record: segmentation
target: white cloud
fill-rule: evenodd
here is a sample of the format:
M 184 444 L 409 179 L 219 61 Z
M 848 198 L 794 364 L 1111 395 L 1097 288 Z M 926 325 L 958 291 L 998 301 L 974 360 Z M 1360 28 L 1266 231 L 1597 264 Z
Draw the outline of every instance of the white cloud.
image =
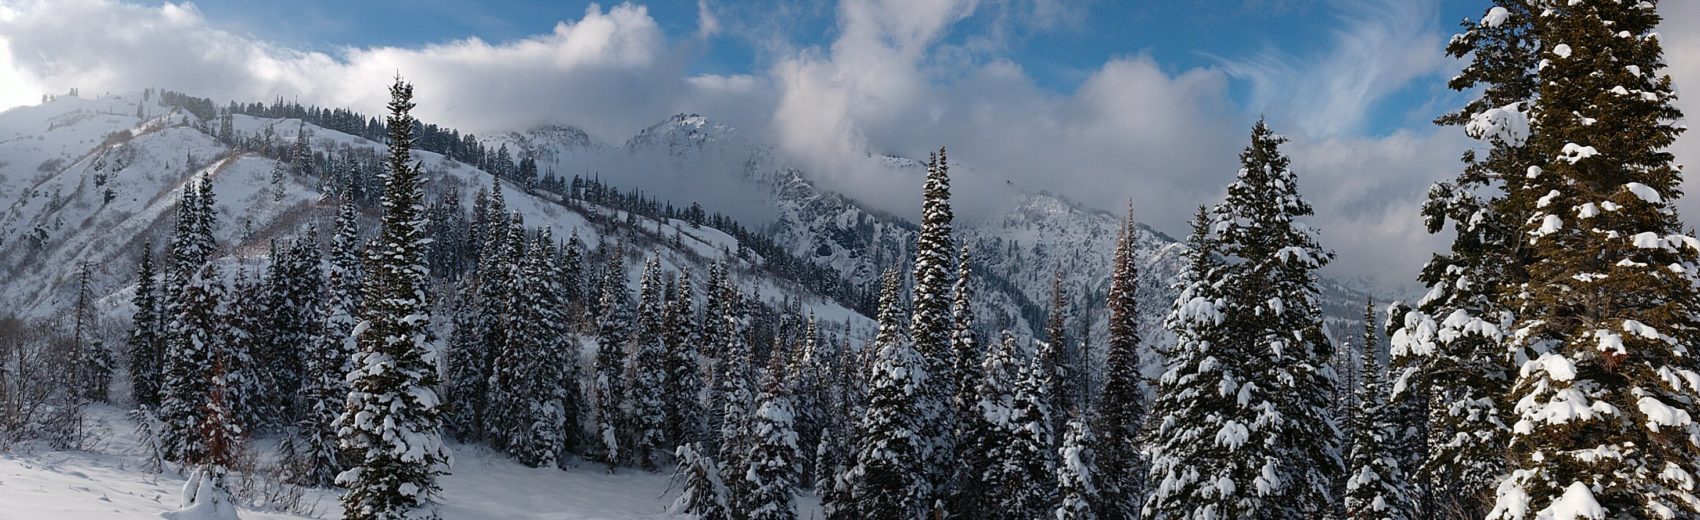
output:
M 36 1 L 15 6 L 15 16 L 0 19 L 0 37 L 11 45 L 12 68 L 25 87 L 4 86 L 9 100 L 13 91 L 55 92 L 74 87 L 88 93 L 162 87 L 220 99 L 265 100 L 279 96 L 373 112 L 382 109 L 384 87 L 398 72 L 419 85 L 420 117 L 482 131 L 516 128 L 549 120 L 569 121 L 598 133 L 626 135 L 643 125 L 633 122 L 666 117 L 686 87 L 683 61 L 644 7 L 624 3 L 606 10 L 592 3 L 579 20 L 558 23 L 552 32 L 511 42 L 489 43 L 474 38 L 416 48 L 381 47 L 346 50 L 336 55 L 283 48 L 213 28 L 191 4 L 165 4 L 156 8 L 94 0 Z
M 698 20 L 698 36 L 704 38 L 716 35 L 721 32 L 722 28 L 718 18 L 710 8 L 707 0 L 697 0 Z
M 1431 0 L 1386 0 L 1367 2 L 1337 0 L 1332 3 L 1336 19 L 1324 21 L 1335 24 L 1328 52 L 1322 56 L 1299 56 L 1272 48 L 1248 58 L 1221 58 L 1224 70 L 1251 83 L 1250 110 L 1268 114 L 1276 121 L 1290 121 L 1300 131 L 1313 135 L 1350 135 L 1362 130 L 1374 105 L 1416 78 L 1435 75 L 1449 66 L 1450 61 L 1442 52 L 1445 40 L 1436 23 L 1437 4 Z
M 1339 276 L 1375 276 L 1389 283 L 1408 283 L 1439 239 L 1424 234 L 1417 211 L 1430 182 L 1454 176 L 1464 141 L 1457 129 L 1423 126 L 1378 138 L 1354 137 L 1389 94 L 1457 65 L 1440 52 L 1446 36 L 1436 23 L 1433 2 L 1331 3 L 1339 8 L 1338 26 L 1315 61 L 1272 51 L 1250 59 L 1223 59 L 1217 67 L 1176 70 L 1140 54 L 1109 58 L 1070 93 L 1043 89 L 1021 65 L 1004 58 L 1007 33 L 1069 26 L 1085 12 L 1055 0 L 842 0 L 836 7 L 837 37 L 823 48 L 767 41 L 790 33 L 751 20 L 751 7 L 698 1 L 697 38 L 720 34 L 756 40 L 763 67 L 745 74 L 690 74 L 691 37 L 671 41 L 645 8 L 633 5 L 591 6 L 578 19 L 559 23 L 548 33 L 503 43 L 469 39 L 416 47 L 384 47 L 306 53 L 215 28 L 189 3 L 146 7 L 96 0 L 8 2 L 0 0 L 0 106 L 35 102 L 41 94 L 78 86 L 85 93 L 165 87 L 220 99 L 267 100 L 281 96 L 375 113 L 382 109 L 384 87 L 397 71 L 419 84 L 420 117 L 477 132 L 515 129 L 546 121 L 576 125 L 615 142 L 676 112 L 699 112 L 770 140 L 829 186 L 884 209 L 914 214 L 919 178 L 896 176 L 870 153 L 920 157 L 944 144 L 965 168 L 955 184 L 964 216 L 980 215 L 1006 180 L 1026 189 L 1047 189 L 1094 207 L 1118 212 L 1131 197 L 1141 220 L 1178 235 L 1193 206 L 1219 201 L 1257 113 L 1268 112 L 1272 126 L 1295 137 L 1288 147 L 1305 194 L 1316 207 L 1325 245 L 1341 253 L 1328 273 Z M 1666 48 L 1679 87 L 1700 85 L 1700 54 L 1669 52 L 1700 47 L 1700 38 L 1668 21 Z M 1667 20 L 1700 20 L 1700 3 L 1672 2 L 1665 5 Z M 1700 164 L 1700 133 L 1690 133 L 1677 144 L 1678 159 Z M 781 3 L 769 9 L 774 19 L 811 16 L 815 7 Z M 1251 105 L 1238 106 L 1228 94 L 1234 80 L 1250 82 Z M 1700 95 L 1680 101 L 1687 113 L 1700 115 Z M 991 34 L 956 34 L 970 25 Z

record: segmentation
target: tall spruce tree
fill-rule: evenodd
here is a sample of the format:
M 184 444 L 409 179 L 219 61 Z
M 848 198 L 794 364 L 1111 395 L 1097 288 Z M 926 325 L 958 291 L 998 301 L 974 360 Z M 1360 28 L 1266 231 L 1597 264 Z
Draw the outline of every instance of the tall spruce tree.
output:
M 1011 444 L 1012 429 L 1008 424 L 1013 411 L 1022 355 L 1014 334 L 1006 330 L 982 358 L 976 390 L 975 413 L 968 418 L 961 446 L 965 453 L 962 459 L 970 465 L 966 482 L 973 485 L 963 488 L 956 513 L 975 518 L 987 518 L 1015 513 L 999 508 L 998 500 L 1016 483 L 1010 482 L 1005 470 L 1009 461 L 1005 452 Z
M 1145 466 L 1140 447 L 1145 411 L 1144 379 L 1140 369 L 1139 307 L 1137 290 L 1139 273 L 1134 241 L 1137 232 L 1130 209 L 1123 222 L 1117 239 L 1107 305 L 1109 309 L 1109 334 L 1104 371 L 1105 379 L 1096 413 L 1097 431 L 1095 450 L 1102 472 L 1099 482 L 1099 503 L 1094 504 L 1098 516 L 1105 518 L 1136 518 L 1143 491 Z
M 780 356 L 773 356 L 747 430 L 750 436 L 748 469 L 744 477 L 749 482 L 744 488 L 748 495 L 748 519 L 753 520 L 792 520 L 797 518 L 795 497 L 802 464 L 798 447 L 798 438 L 794 423 L 795 415 L 792 405 L 793 392 L 786 381 L 786 371 Z
M 969 246 L 963 246 L 959 254 L 957 276 L 953 288 L 954 299 L 951 308 L 954 326 L 950 337 L 953 367 L 952 426 L 956 462 L 952 469 L 949 511 L 954 515 L 972 516 L 980 497 L 986 492 L 975 469 L 984 467 L 984 461 L 975 460 L 982 454 L 974 446 L 974 430 L 981 421 L 978 408 L 982 358 L 973 303 L 972 277 Z
M 665 337 L 664 341 L 666 370 L 664 400 L 666 438 L 675 445 L 702 442 L 704 435 L 702 392 L 703 388 L 694 305 L 691 272 L 682 269 L 673 284 L 672 299 L 667 305 L 664 320 Z
M 1345 514 L 1351 520 L 1406 520 L 1413 506 L 1409 477 L 1401 467 L 1393 444 L 1398 424 L 1388 401 L 1388 391 L 1381 378 L 1379 345 L 1373 303 L 1365 302 L 1365 328 L 1361 344 L 1361 375 L 1355 396 L 1356 410 L 1352 417 L 1353 439 L 1345 491 Z
M 628 415 L 631 452 L 643 468 L 652 470 L 656 467 L 655 455 L 667 445 L 665 397 L 667 371 L 666 334 L 664 327 L 664 289 L 659 255 L 652 255 L 646 262 L 640 280 L 640 293 L 636 323 L 635 348 L 631 354 L 631 375 L 627 387 L 627 395 L 631 408 Z
M 164 363 L 165 347 L 165 324 L 167 317 L 163 313 L 158 276 L 153 263 L 152 242 L 146 242 L 142 250 L 142 257 L 137 275 L 137 288 L 132 299 L 132 305 L 136 308 L 129 334 L 129 354 L 132 395 L 139 407 L 157 407 L 160 399 L 161 369 Z
M 1222 280 L 1226 346 L 1231 350 L 1224 363 L 1241 363 L 1247 379 L 1238 381 L 1240 396 L 1235 414 L 1248 419 L 1250 437 L 1236 456 L 1261 466 L 1252 481 L 1259 514 L 1279 518 L 1311 518 L 1331 509 L 1336 502 L 1331 485 L 1343 470 L 1339 433 L 1330 408 L 1337 377 L 1330 366 L 1334 348 L 1322 333 L 1315 272 L 1333 257 L 1317 244 L 1315 232 L 1299 220 L 1312 214 L 1311 207 L 1298 194 L 1296 178 L 1279 146 L 1286 141 L 1261 121 L 1253 127 L 1251 143 L 1242 154 L 1238 180 L 1229 186 L 1226 199 L 1212 210 L 1212 230 L 1219 238 L 1217 249 L 1233 263 Z
M 932 508 L 943 508 L 954 465 L 954 410 L 951 399 L 955 392 L 954 357 L 950 336 L 953 331 L 950 290 L 952 279 L 951 265 L 955 251 L 951 238 L 953 215 L 950 204 L 949 166 L 943 147 L 929 159 L 923 193 L 921 228 L 917 236 L 916 258 L 913 270 L 914 291 L 909 336 L 922 360 L 925 369 L 920 380 L 921 390 L 916 406 L 925 464 Z
M 720 465 L 723 480 L 729 488 L 730 497 L 747 496 L 741 488 L 748 484 L 746 479 L 748 446 L 743 442 L 750 437 L 745 433 L 753 410 L 752 351 L 745 333 L 749 324 L 742 297 L 734 286 L 722 287 L 724 302 L 720 321 L 725 332 L 722 336 L 724 343 L 717 350 L 719 354 L 714 367 L 715 400 L 722 403 L 719 428 L 716 434 L 717 460 Z M 735 519 L 748 514 L 746 501 L 729 499 L 729 512 Z
M 391 87 L 388 118 L 389 150 L 380 234 L 368 257 L 365 316 L 353 333 L 358 350 L 344 414 L 337 420 L 343 448 L 348 451 L 350 469 L 339 475 L 337 482 L 349 488 L 342 498 L 346 519 L 434 518 L 439 476 L 446 474 L 451 460 L 441 437 L 440 403 L 435 391 L 439 381 L 430 330 L 431 320 L 425 267 L 422 209 L 422 165 L 412 164 L 413 128 L 413 87 L 398 77 Z
M 1700 516 L 1700 499 L 1693 484 L 1700 462 L 1700 426 L 1691 419 L 1700 413 L 1700 376 L 1686 348 L 1700 340 L 1697 324 L 1696 240 L 1686 234 L 1675 210 L 1681 175 L 1667 149 L 1680 132 L 1671 79 L 1664 74 L 1657 2 L 1543 2 L 1532 26 L 1542 44 L 1539 90 L 1531 146 L 1537 156 L 1527 192 L 1543 193 L 1521 229 L 1530 257 L 1528 284 L 1515 296 L 1522 315 L 1511 341 L 1520 364 L 1510 397 L 1514 405 L 1509 460 L 1511 474 L 1499 486 L 1490 519 L 1541 516 L 1676 518 Z
M 1196 518 L 1250 518 L 1260 510 L 1257 481 L 1267 466 L 1273 472 L 1273 457 L 1265 453 L 1255 458 L 1242 456 L 1253 428 L 1262 428 L 1240 405 L 1239 392 L 1252 374 L 1226 342 L 1221 285 L 1224 266 L 1217 254 L 1215 239 L 1210 232 L 1210 215 L 1201 206 L 1192 220 L 1187 252 L 1187 266 L 1175 288 L 1178 292 L 1163 326 L 1175 335 L 1175 344 L 1166 351 L 1165 371 L 1159 379 L 1151 412 L 1150 465 L 1147 481 L 1153 484 L 1142 509 L 1145 518 L 1160 520 Z
M 1484 156 L 1470 150 L 1463 155 L 1464 169 L 1455 179 L 1432 186 L 1422 212 L 1431 234 L 1450 227 L 1454 237 L 1448 253 L 1434 255 L 1418 277 L 1431 291 L 1414 309 L 1394 317 L 1390 351 L 1391 413 L 1407 422 L 1392 441 L 1404 467 L 1418 485 L 1418 507 L 1439 514 L 1478 518 L 1486 514 L 1495 482 L 1504 471 L 1504 447 L 1508 441 L 1507 408 L 1504 402 L 1510 376 L 1505 340 L 1515 315 L 1506 295 L 1526 278 L 1526 257 L 1517 229 L 1532 207 L 1525 186 L 1534 155 L 1527 145 L 1532 129 L 1527 120 L 1537 89 L 1538 40 L 1532 26 L 1535 16 L 1527 0 L 1497 0 L 1481 22 L 1465 21 L 1463 31 L 1448 44 L 1447 55 L 1469 61 L 1448 86 L 1455 90 L 1480 93 L 1460 110 L 1437 119 L 1438 124 L 1459 126 L 1488 147 Z
M 933 507 L 929 475 L 925 457 L 928 439 L 924 437 L 920 406 L 925 397 L 926 361 L 917 350 L 902 325 L 899 302 L 900 280 L 896 271 L 887 271 L 882 285 L 879 330 L 873 346 L 877 351 L 870 379 L 866 412 L 861 419 L 855 464 L 852 471 L 854 510 L 863 518 L 919 518 L 927 516 Z
M 608 259 L 603 272 L 599 307 L 601 312 L 597 328 L 598 345 L 595 358 L 595 384 L 597 404 L 597 421 L 602 460 L 611 470 L 629 457 L 623 452 L 621 423 L 628 407 L 625 387 L 626 359 L 632 321 L 631 317 L 630 298 L 623 261 L 623 246 L 615 246 L 613 250 L 604 252 Z
M 348 468 L 339 443 L 336 421 L 345 405 L 349 389 L 347 378 L 354 368 L 353 362 L 356 352 L 353 331 L 358 321 L 362 265 L 359 255 L 359 234 L 356 210 L 352 199 L 344 198 L 340 203 L 332 237 L 324 293 L 314 337 L 305 350 L 301 416 L 296 425 L 296 436 L 293 442 L 295 482 L 325 488 L 334 485 L 336 476 Z
M 561 313 L 564 306 L 552 272 L 554 242 L 547 230 L 542 230 L 529 244 L 508 303 L 506 342 L 500 348 L 492 370 L 490 412 L 494 444 L 529 467 L 554 466 L 565 447 L 567 387 L 571 382 L 570 351 Z
M 1053 413 L 1051 431 L 1058 431 L 1081 404 L 1078 400 L 1076 379 L 1082 377 L 1081 367 L 1076 365 L 1074 352 L 1070 348 L 1067 335 L 1067 324 L 1070 312 L 1060 265 L 1053 273 L 1049 308 L 1046 329 L 1046 341 L 1039 344 L 1037 356 L 1041 368 L 1046 372 L 1045 379 L 1050 386 L 1045 393 L 1050 400 L 1047 405 Z
M 1098 480 L 1110 476 L 1100 472 L 1094 447 L 1098 443 L 1093 437 L 1089 421 L 1082 419 L 1070 420 L 1058 453 L 1059 459 L 1057 476 L 1060 504 L 1054 513 L 1057 520 L 1096 520 L 1100 516 L 1096 513 L 1101 508 L 1100 489 L 1097 484 Z M 1119 516 L 1105 518 L 1132 518 Z
M 1004 486 L 994 494 L 997 498 L 991 516 L 1007 515 L 1009 519 L 1038 518 L 1053 514 L 1057 506 L 1056 450 L 1051 428 L 1052 418 L 1047 393 L 1053 387 L 1045 366 L 1036 357 L 1020 361 L 1010 412 L 1003 426 L 1007 433 L 1008 444 L 991 457 L 1002 475 L 998 480 Z
M 223 347 L 218 320 L 225 302 L 222 275 L 216 265 L 208 263 L 197 269 L 186 279 L 176 298 L 176 313 L 168 324 L 168 341 L 161 388 L 160 418 L 163 426 L 160 436 L 161 449 L 166 459 L 180 463 L 199 463 L 207 456 L 208 450 L 200 434 L 202 406 L 207 402 L 210 381 L 214 377 L 210 372 Z

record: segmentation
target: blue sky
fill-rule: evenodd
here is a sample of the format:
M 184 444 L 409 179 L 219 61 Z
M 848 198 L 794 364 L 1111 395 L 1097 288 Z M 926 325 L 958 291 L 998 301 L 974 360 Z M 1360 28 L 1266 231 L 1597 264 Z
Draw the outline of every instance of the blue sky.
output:
M 1219 65 L 1225 60 L 1271 54 L 1302 62 L 1329 52 L 1333 44 L 1327 31 L 1331 25 L 1351 22 L 1352 2 L 1321 0 L 1163 0 L 1129 1 L 1086 0 L 1056 7 L 1056 19 L 1032 26 L 1014 27 L 996 52 L 1020 64 L 1042 89 L 1070 93 L 1107 60 L 1124 55 L 1149 54 L 1168 73 Z M 341 48 L 383 46 L 411 47 L 475 37 L 494 44 L 549 32 L 557 22 L 578 19 L 593 2 L 574 0 L 415 0 L 399 11 L 393 2 L 316 0 L 282 2 L 201 0 L 194 3 L 208 20 L 221 27 L 296 48 L 335 53 Z M 778 37 L 797 47 L 828 46 L 837 34 L 834 5 L 824 2 L 727 2 L 723 0 L 706 4 L 728 29 L 702 42 L 693 42 L 689 72 L 726 75 L 752 73 L 771 65 L 770 40 Z M 1444 76 L 1434 75 L 1385 93 L 1386 98 L 1374 104 L 1359 133 L 1381 135 L 1432 119 L 1435 102 L 1458 97 L 1443 87 Z M 689 35 L 699 30 L 699 6 L 691 1 L 640 2 L 668 35 Z M 1483 2 L 1463 0 L 1411 0 L 1427 6 L 1428 15 L 1405 23 L 1450 31 L 1459 20 L 1479 15 Z M 970 17 L 950 27 L 941 41 L 963 45 L 993 30 L 1001 6 L 988 1 Z M 1238 103 L 1248 103 L 1251 88 L 1245 80 L 1231 83 L 1229 93 Z M 600 2 L 605 8 L 618 2 Z

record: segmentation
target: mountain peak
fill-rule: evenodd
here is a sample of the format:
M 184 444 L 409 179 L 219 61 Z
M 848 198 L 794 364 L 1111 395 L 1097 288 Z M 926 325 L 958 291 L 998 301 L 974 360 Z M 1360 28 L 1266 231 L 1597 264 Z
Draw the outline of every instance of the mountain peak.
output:
M 700 148 L 706 144 L 727 139 L 735 135 L 736 131 L 733 127 L 713 121 L 706 117 L 695 113 L 679 113 L 664 121 L 644 129 L 628 141 L 627 148 L 634 149 L 644 147 L 664 146 L 675 150 L 685 147 Z

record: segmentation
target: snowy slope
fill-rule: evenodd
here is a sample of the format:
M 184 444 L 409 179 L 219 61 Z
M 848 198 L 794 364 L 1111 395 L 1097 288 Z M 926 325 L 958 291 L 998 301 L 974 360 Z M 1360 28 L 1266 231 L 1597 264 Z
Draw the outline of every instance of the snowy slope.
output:
M 0 220 L 0 270 L 10 281 L 0 288 L 0 302 L 26 316 L 51 316 L 65 309 L 74 295 L 77 266 L 86 260 L 94 268 L 93 287 L 109 317 L 127 321 L 127 292 L 144 243 L 151 241 L 157 255 L 169 240 L 179 189 L 194 175 L 207 175 L 213 180 L 221 253 L 263 264 L 268 238 L 292 236 L 311 221 L 328 230 L 334 207 L 321 199 L 317 179 L 289 175 L 281 199 L 273 200 L 270 176 L 277 162 L 252 153 L 235 151 L 211 136 L 194 116 L 146 102 L 144 110 L 160 114 L 147 118 L 134 117 L 140 96 L 113 96 L 94 101 L 63 97 L 45 105 L 0 112 L 0 189 L 0 204 L 7 208 Z M 689 268 L 701 273 L 727 250 L 737 251 L 737 240 L 717 230 L 643 218 L 626 227 L 624 215 L 605 208 L 563 205 L 547 194 L 532 196 L 512 186 L 503 186 L 507 209 L 521 213 L 530 227 L 547 226 L 561 239 L 576 230 L 587 244 L 596 244 L 608 225 L 634 242 L 631 255 L 660 254 L 667 269 Z M 233 128 L 251 136 L 269 131 L 281 143 L 292 139 L 299 128 L 306 128 L 314 151 L 364 148 L 382 152 L 381 143 L 295 121 L 234 116 Z M 868 320 L 793 283 L 765 275 L 749 262 L 733 258 L 736 279 L 769 299 L 798 298 L 826 318 L 856 321 L 863 330 Z M 477 189 L 492 185 L 489 174 L 432 152 L 415 152 L 425 166 L 431 194 L 457 190 L 468 208 Z M 599 149 L 583 133 L 562 127 L 544 127 L 514 140 L 516 146 L 566 157 L 576 151 Z M 114 189 L 115 199 L 105 203 L 99 177 Z M 676 251 L 667 243 L 676 228 L 684 240 Z M 591 221 L 595 213 L 610 217 L 599 226 Z
M 145 469 L 133 425 L 121 411 L 108 407 L 90 408 L 91 446 L 79 451 L 23 450 L 0 455 L 0 520 L 125 520 L 156 517 L 157 513 L 178 509 L 184 478 L 172 472 L 154 473 Z M 600 464 L 584 463 L 565 470 L 528 468 L 481 446 L 451 445 L 454 459 L 453 473 L 442 480 L 442 517 L 452 519 L 540 519 L 563 520 L 672 518 L 665 512 L 679 490 L 670 489 L 669 475 L 626 470 L 609 475 Z M 323 489 L 305 489 L 299 502 L 288 505 L 245 503 L 240 515 L 249 520 L 333 519 L 342 517 L 336 493 Z M 819 518 L 819 503 L 807 495 L 799 498 L 800 518 Z M 262 439 L 253 450 L 258 456 L 275 445 Z

